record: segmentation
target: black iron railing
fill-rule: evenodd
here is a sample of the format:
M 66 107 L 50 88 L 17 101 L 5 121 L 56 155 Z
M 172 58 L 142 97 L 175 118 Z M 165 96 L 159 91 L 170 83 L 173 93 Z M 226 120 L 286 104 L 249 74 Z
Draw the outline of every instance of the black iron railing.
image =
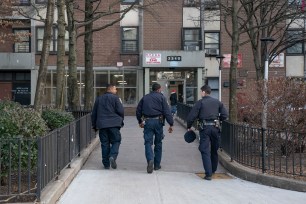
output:
M 16 198 L 24 200 L 25 199 L 20 197 L 28 197 L 33 196 L 33 202 L 35 199 L 39 200 L 41 192 L 48 183 L 56 179 L 60 174 L 62 170 L 70 166 L 71 161 L 78 156 L 80 156 L 80 152 L 87 147 L 95 136 L 95 132 L 91 128 L 91 114 L 84 114 L 78 111 L 78 115 L 86 115 L 79 118 L 67 125 L 51 132 L 44 136 L 32 139 L 27 139 L 19 138 L 4 140 L 0 140 L 0 173 L 1 177 L 0 196 L 0 203 L 17 200 Z M 32 199 L 26 198 L 27 201 Z
M 242 164 L 262 171 L 279 175 L 283 174 L 287 174 L 301 176 L 306 176 L 306 133 L 297 133 L 286 131 L 278 131 L 269 129 L 265 130 L 261 128 L 255 128 L 244 125 L 232 124 L 225 121 L 222 125 L 221 144 L 224 151 L 230 155 L 231 159 L 236 161 Z
M 306 176 L 306 133 L 296 133 L 288 131 L 280 131 L 268 129 L 256 128 L 245 125 L 232 124 L 226 121 L 222 122 L 221 143 L 221 147 L 226 153 L 230 155 L 231 159 L 236 161 L 242 164 L 266 173 L 270 173 L 281 176 L 285 175 Z M 191 109 L 190 105 L 179 103 L 177 111 L 177 116 L 186 122 L 187 116 Z
M 177 116 L 183 120 L 185 123 L 187 118 L 187 117 L 193 106 L 193 105 L 186 104 L 182 103 L 178 103 L 177 106 Z

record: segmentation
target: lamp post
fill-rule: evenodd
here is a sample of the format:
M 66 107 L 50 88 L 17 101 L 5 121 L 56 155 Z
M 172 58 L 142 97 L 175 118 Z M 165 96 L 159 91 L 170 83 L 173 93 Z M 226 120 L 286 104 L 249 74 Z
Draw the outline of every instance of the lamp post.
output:
M 270 37 L 266 37 L 259 40 L 264 43 L 265 49 L 265 56 L 264 73 L 264 97 L 263 106 L 262 123 L 262 128 L 265 129 L 267 128 L 267 113 L 268 95 L 268 89 L 267 85 L 268 79 L 269 59 L 269 55 L 267 47 L 268 43 L 274 42 L 276 40 Z
M 220 56 L 216 56 L 216 60 L 218 61 L 219 67 L 219 99 L 221 102 L 221 95 L 222 97 L 221 92 L 221 85 L 222 87 L 221 80 L 222 82 L 221 78 L 222 79 L 221 75 L 222 67 L 222 62 L 225 57 L 222 55 L 218 55 Z

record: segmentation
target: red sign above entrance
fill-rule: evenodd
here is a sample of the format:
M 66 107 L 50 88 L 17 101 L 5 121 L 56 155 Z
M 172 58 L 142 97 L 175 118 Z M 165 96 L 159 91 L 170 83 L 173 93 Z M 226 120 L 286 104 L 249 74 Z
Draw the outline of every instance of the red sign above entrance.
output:
M 161 64 L 161 54 L 159 53 L 146 53 L 145 58 L 145 60 L 146 64 Z

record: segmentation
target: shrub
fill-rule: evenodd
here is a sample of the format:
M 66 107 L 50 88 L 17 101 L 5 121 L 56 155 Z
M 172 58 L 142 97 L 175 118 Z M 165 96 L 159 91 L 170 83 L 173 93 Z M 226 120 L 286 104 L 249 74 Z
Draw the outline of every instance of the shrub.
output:
M 13 138 L 17 136 L 23 138 L 34 138 L 37 136 L 43 136 L 47 131 L 47 125 L 38 112 L 31 108 L 24 108 L 19 104 L 14 102 L 8 101 L 0 101 L 0 139 L 6 139 Z
M 62 127 L 71 122 L 75 120 L 74 119 L 73 115 L 69 112 L 64 111 L 56 109 L 47 109 L 42 111 L 42 118 L 46 121 L 47 125 L 48 126 L 50 130 L 53 130 Z
M 4 184 L 6 179 L 9 175 L 8 174 L 9 167 L 11 164 L 11 174 L 18 170 L 19 158 L 21 162 L 20 164 L 21 170 L 25 170 L 29 169 L 33 170 L 36 166 L 37 162 L 37 146 L 35 138 L 38 136 L 42 136 L 45 135 L 48 129 L 46 123 L 42 118 L 40 114 L 33 109 L 29 108 L 24 108 L 19 104 L 14 102 L 8 101 L 0 101 L 0 130 L 1 172 L 0 174 L 1 178 L 1 184 Z
M 306 85 L 304 81 L 298 79 L 284 78 L 275 78 L 269 80 L 268 85 L 268 115 L 267 122 L 268 128 L 279 130 L 288 130 L 292 132 L 305 132 L 306 122 L 305 118 L 306 106 L 305 102 L 306 96 Z M 263 103 L 264 99 L 263 94 L 263 82 L 259 81 L 253 86 L 248 87 L 240 97 L 240 101 L 243 101 L 238 107 L 238 117 L 241 122 L 246 122 L 254 126 L 261 127 L 261 117 L 263 109 Z

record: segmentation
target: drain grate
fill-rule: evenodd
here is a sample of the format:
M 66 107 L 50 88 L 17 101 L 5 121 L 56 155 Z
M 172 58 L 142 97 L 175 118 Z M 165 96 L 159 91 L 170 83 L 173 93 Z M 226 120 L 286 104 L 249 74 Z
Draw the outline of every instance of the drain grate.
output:
M 212 179 L 232 179 L 232 177 L 225 173 L 216 173 L 212 175 Z M 202 178 L 204 178 L 205 174 L 203 173 L 196 173 L 196 175 Z

